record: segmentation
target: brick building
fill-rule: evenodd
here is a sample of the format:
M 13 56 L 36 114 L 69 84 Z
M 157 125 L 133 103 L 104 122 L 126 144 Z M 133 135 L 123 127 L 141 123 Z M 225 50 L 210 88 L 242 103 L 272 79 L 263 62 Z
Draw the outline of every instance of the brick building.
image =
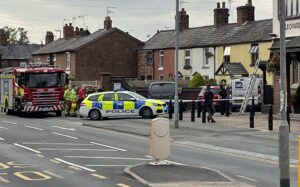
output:
M 112 89 L 111 82 L 122 82 L 126 78 L 137 78 L 137 52 L 143 44 L 142 42 L 117 28 L 112 28 L 112 22 L 109 16 L 105 18 L 104 25 L 104 29 L 100 29 L 91 34 L 87 30 L 75 28 L 70 24 L 64 26 L 63 31 L 64 37 L 53 41 L 53 34 L 48 31 L 46 35 L 46 46 L 37 51 L 32 54 L 34 61 L 40 61 L 58 66 L 65 69 L 72 81 L 94 81 L 96 80 L 102 83 L 102 87 L 106 90 Z
M 7 40 L 7 36 L 5 35 L 4 30 L 0 29 L 0 70 L 1 68 L 14 67 L 19 67 L 23 62 L 24 64 L 29 62 L 31 58 L 31 53 L 41 48 L 42 47 L 41 45 L 33 44 L 8 44 Z

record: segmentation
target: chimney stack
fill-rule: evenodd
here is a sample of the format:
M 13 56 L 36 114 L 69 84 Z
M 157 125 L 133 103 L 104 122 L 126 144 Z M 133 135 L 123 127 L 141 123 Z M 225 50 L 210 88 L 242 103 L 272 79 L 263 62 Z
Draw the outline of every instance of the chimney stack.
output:
M 46 34 L 45 41 L 45 45 L 46 45 L 54 41 L 54 36 L 52 32 L 51 31 L 47 31 Z
M 179 13 L 179 31 L 182 31 L 189 28 L 189 15 L 187 15 L 185 10 L 184 9 L 183 7 L 182 9 Z
M 220 4 L 218 1 L 217 6 L 217 7 L 218 8 L 214 9 L 214 26 L 217 27 L 218 27 L 228 24 L 229 13 L 229 9 L 225 7 L 225 2 L 222 2 L 222 8 L 220 8 Z
M 7 41 L 7 35 L 5 34 L 5 30 L 4 29 L 0 29 L 0 46 L 6 46 L 8 44 Z
M 66 24 L 65 25 L 63 28 L 64 39 L 67 40 L 74 37 L 75 33 L 74 32 L 74 26 L 73 28 L 72 23 L 70 23 L 68 24 L 70 25 Z
M 111 16 L 107 16 L 106 18 L 105 16 L 104 25 L 104 29 L 111 29 L 112 27 L 112 21 L 110 17 Z
M 76 27 L 75 32 L 75 36 L 86 36 L 90 34 L 91 33 L 87 30 L 82 29 L 84 28 L 80 28 Z
M 244 6 L 237 7 L 237 26 L 240 26 L 244 24 L 245 22 L 250 21 L 254 21 L 255 19 L 255 8 L 256 7 L 252 6 L 252 0 L 248 0 L 248 3 Z

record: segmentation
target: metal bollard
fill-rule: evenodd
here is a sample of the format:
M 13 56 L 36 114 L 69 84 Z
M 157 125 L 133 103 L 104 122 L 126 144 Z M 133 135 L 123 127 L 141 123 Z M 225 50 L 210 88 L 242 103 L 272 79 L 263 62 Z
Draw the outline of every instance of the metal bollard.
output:
M 250 107 L 250 128 L 254 128 L 254 107 L 252 104 Z
M 191 114 L 191 122 L 194 122 L 195 120 L 195 101 L 192 101 L 192 105 Z
M 183 120 L 183 104 L 182 100 L 180 100 L 179 105 L 179 120 Z
M 201 118 L 201 113 L 202 109 L 201 102 L 199 101 L 197 101 L 197 118 Z
M 289 127 L 289 133 L 290 131 L 290 113 L 291 113 L 289 105 L 288 107 L 287 105 L 286 116 Z
M 202 123 L 206 123 L 206 108 L 204 102 L 202 104 Z
M 269 109 L 268 124 L 268 130 L 271 131 L 273 130 L 273 108 L 272 104 L 270 104 L 268 109 Z
M 172 109 L 173 111 L 172 106 L 172 100 L 169 100 L 169 119 L 172 119 L 172 111 L 173 113 Z

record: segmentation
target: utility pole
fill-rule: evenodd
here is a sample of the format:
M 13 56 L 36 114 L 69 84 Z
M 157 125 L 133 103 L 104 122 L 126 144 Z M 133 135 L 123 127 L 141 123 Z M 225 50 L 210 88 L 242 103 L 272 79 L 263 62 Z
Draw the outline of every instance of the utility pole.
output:
M 290 178 L 289 157 L 289 129 L 286 116 L 287 108 L 287 97 L 286 66 L 286 50 L 285 27 L 285 23 L 286 11 L 285 7 L 286 3 L 285 0 L 278 0 L 279 11 L 280 31 L 280 104 L 281 120 L 279 128 L 279 137 L 278 141 L 279 145 L 279 158 L 280 180 L 280 187 L 290 187 Z
M 175 28 L 176 32 L 175 43 L 175 73 L 174 71 L 175 79 L 175 89 L 174 106 L 174 118 L 175 116 L 174 123 L 174 128 L 179 128 L 179 111 L 178 94 L 178 57 L 179 39 L 179 0 L 176 0 L 176 15 Z

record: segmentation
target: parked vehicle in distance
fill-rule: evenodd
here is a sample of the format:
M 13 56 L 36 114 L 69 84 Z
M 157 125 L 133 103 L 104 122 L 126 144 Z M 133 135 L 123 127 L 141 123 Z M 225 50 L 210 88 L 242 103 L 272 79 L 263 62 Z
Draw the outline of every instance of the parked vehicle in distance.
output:
M 219 93 L 220 89 L 220 86 L 211 86 L 210 88 L 214 95 L 214 99 L 213 97 L 214 100 L 220 99 Z M 204 98 L 204 94 L 207 89 L 206 90 L 206 86 L 203 86 L 198 96 L 198 100 L 202 100 L 201 103 L 203 103 Z M 220 101 L 214 101 L 213 103 L 216 108 L 219 108 L 220 104 Z
M 170 81 L 160 81 L 158 82 L 154 82 L 150 83 L 148 90 L 148 98 L 154 99 L 158 99 L 165 100 L 174 99 L 175 95 L 175 83 Z M 179 96 L 181 96 L 182 90 L 183 89 L 179 88 Z
M 157 81 L 159 82 L 154 82 L 150 83 L 148 90 L 148 98 L 152 99 L 167 100 L 166 102 L 169 106 L 169 100 L 173 100 L 174 100 L 175 96 L 175 82 L 169 81 Z M 178 89 L 178 95 L 179 99 L 181 99 L 183 94 L 182 93 L 182 89 L 180 86 Z M 186 103 L 184 103 L 182 107 L 183 107 L 182 110 L 185 111 L 186 109 Z M 174 111 L 174 107 L 172 105 L 171 111 Z
M 167 113 L 168 107 L 165 102 L 158 100 L 152 99 L 148 99 L 141 95 L 134 92 L 128 91 L 109 91 L 107 92 L 100 92 L 91 94 L 86 97 L 82 102 L 79 110 L 80 116 L 84 117 L 88 117 L 94 120 L 98 120 L 102 118 L 111 117 L 122 117 L 137 116 L 141 116 L 144 118 L 150 118 L 155 117 L 159 115 Z
M 235 110 L 241 107 L 241 105 L 245 96 L 246 91 L 249 85 L 251 78 L 252 77 L 241 77 L 243 78 L 233 79 L 231 80 L 232 96 L 232 110 Z M 254 87 L 250 96 L 250 98 L 254 97 L 254 102 L 256 106 L 256 107 L 260 108 L 262 101 L 263 92 L 262 94 L 263 88 L 263 79 L 258 77 L 257 76 Z M 251 104 L 251 99 L 249 99 L 248 105 Z

